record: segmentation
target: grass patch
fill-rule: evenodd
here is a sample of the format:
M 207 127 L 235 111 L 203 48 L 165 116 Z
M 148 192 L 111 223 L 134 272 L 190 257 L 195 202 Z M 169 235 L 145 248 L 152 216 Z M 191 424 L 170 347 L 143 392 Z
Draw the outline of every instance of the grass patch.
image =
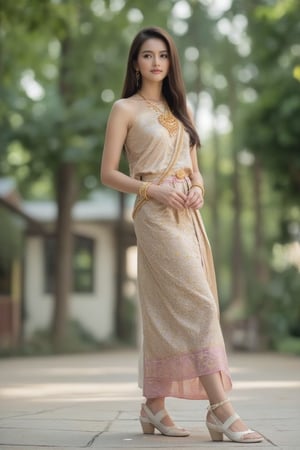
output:
M 282 353 L 285 353 L 292 354 L 300 356 L 300 338 L 298 337 L 293 337 L 289 337 L 283 338 L 279 341 L 277 341 L 276 346 L 276 350 L 277 350 Z

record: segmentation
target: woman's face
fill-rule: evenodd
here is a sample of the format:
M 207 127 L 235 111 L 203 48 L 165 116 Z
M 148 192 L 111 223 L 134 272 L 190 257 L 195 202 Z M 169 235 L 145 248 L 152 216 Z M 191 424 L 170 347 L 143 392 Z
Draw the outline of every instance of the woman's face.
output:
M 148 38 L 142 45 L 139 52 L 136 65 L 136 70 L 140 71 L 143 80 L 145 80 L 157 82 L 161 82 L 168 74 L 170 64 L 168 50 L 165 42 L 158 38 Z

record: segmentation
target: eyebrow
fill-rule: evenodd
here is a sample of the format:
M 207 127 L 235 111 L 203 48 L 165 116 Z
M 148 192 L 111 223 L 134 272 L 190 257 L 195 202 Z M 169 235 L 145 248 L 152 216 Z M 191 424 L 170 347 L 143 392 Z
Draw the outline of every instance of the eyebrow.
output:
M 145 50 L 140 53 L 153 53 L 153 51 L 151 50 Z M 158 52 L 163 53 L 168 53 L 168 50 L 161 50 Z

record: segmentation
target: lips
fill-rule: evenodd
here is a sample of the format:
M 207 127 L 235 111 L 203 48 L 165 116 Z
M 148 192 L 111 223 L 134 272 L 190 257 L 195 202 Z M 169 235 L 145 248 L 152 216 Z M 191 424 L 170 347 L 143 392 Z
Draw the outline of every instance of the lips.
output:
M 151 73 L 158 74 L 162 73 L 162 70 L 152 70 Z

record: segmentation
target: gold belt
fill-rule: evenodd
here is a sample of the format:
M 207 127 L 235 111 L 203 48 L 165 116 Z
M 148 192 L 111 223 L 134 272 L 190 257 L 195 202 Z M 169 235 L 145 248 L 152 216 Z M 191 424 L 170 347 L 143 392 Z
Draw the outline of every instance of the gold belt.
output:
M 191 171 L 190 169 L 186 169 L 181 168 L 177 169 L 174 173 L 174 176 L 179 179 L 185 179 L 183 178 L 187 177 L 191 175 Z
M 182 180 L 185 178 L 190 176 L 191 174 L 191 170 L 189 169 L 180 168 L 175 171 L 170 172 L 168 176 L 169 177 L 175 176 L 178 180 Z M 158 172 L 160 173 L 154 173 L 144 174 L 140 175 L 139 179 L 143 181 L 152 181 L 160 177 L 160 176 L 162 172 Z

